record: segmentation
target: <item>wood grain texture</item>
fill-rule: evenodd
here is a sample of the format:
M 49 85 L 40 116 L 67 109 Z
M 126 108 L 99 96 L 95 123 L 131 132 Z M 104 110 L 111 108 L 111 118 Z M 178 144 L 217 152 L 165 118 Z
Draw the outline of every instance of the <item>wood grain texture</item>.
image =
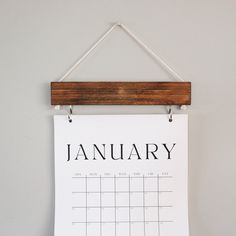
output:
M 191 82 L 51 82 L 51 104 L 54 105 L 191 105 Z

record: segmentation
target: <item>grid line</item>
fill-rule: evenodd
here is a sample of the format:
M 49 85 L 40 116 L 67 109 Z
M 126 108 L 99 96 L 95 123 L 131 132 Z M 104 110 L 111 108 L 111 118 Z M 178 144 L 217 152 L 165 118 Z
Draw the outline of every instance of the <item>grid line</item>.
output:
M 157 192 L 158 190 L 157 199 L 158 213 L 158 236 L 160 236 L 160 206 L 159 208 L 160 204 L 160 200 L 159 189 L 160 189 L 159 182 L 159 175 L 157 175 Z

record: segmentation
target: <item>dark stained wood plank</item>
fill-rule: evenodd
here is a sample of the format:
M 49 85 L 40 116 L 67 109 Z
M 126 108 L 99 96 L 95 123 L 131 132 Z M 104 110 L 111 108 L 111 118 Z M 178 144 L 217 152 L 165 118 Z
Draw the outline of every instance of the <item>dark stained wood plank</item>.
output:
M 51 104 L 54 105 L 191 105 L 191 82 L 51 82 Z

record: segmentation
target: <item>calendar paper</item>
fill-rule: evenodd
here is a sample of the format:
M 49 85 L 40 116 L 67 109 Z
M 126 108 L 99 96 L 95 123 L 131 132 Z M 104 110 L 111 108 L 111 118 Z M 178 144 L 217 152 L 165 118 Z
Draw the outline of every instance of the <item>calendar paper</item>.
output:
M 187 148 L 188 144 L 187 139 L 188 126 L 187 115 L 173 115 L 173 122 L 169 122 L 168 115 L 90 115 L 72 116 L 72 122 L 68 122 L 68 116 L 54 116 L 55 165 L 55 236 L 188 236 L 188 209 L 187 186 Z

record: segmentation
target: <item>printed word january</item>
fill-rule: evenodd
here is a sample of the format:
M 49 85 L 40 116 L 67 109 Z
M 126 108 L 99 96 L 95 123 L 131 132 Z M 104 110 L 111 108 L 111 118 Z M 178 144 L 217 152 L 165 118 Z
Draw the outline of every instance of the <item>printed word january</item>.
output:
M 152 160 L 150 159 L 157 160 L 159 159 L 159 153 L 162 153 L 162 157 L 168 160 L 170 160 L 172 156 L 172 152 L 177 143 L 166 144 L 168 143 L 155 144 L 157 143 L 147 143 L 142 145 L 134 144 L 129 145 L 121 144 L 93 144 L 89 146 L 86 146 L 82 144 L 75 145 L 67 144 L 67 162 L 73 160 L 77 161 L 78 160 L 86 160 L 84 161 L 92 160 L 96 161 L 97 160 L 105 160 L 109 159 L 117 161 L 120 160 Z

